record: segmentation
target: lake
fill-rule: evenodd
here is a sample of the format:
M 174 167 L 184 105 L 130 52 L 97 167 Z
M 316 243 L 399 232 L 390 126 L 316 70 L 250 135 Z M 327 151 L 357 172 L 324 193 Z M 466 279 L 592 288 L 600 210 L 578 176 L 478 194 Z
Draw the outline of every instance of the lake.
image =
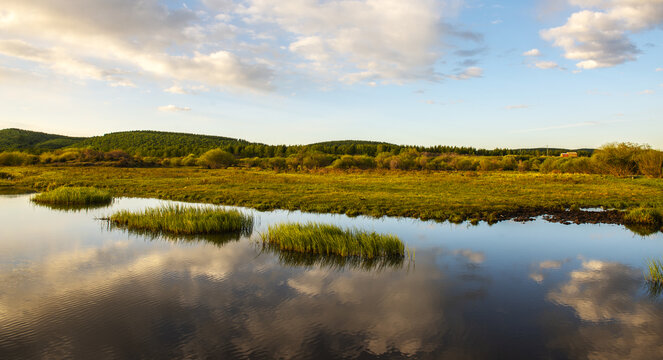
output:
M 506 222 L 473 226 L 392 218 L 374 218 L 280 211 L 264 212 L 242 209 L 257 216 L 252 236 L 240 238 L 164 238 L 112 229 L 100 218 L 120 209 L 141 209 L 167 202 L 161 200 L 120 198 L 110 207 L 77 211 L 57 210 L 31 204 L 29 195 L 0 197 L 0 359 L 48 358 L 303 358 L 341 358 L 560 359 L 610 358 L 647 359 L 663 358 L 663 297 L 649 291 L 643 273 L 647 260 L 663 258 L 663 233 L 643 237 L 617 225 L 565 225 L 538 220 L 524 223 Z M 382 264 L 362 263 L 296 256 L 264 250 L 259 243 L 260 235 L 270 223 L 315 221 L 398 235 L 414 254 L 414 260 Z

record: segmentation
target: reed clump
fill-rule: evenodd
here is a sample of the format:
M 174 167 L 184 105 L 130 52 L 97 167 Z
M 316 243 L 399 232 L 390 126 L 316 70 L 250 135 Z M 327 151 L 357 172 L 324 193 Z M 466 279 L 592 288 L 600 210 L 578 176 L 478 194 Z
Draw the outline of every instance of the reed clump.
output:
M 647 284 L 650 294 L 656 296 L 660 295 L 663 291 L 663 261 L 659 260 L 649 260 L 647 263 L 647 268 L 645 272 L 645 276 Z
M 315 254 L 359 257 L 367 259 L 382 257 L 404 256 L 405 247 L 402 241 L 394 235 L 362 231 L 357 229 L 344 229 L 333 225 L 313 223 L 300 224 L 296 223 L 269 225 L 268 232 L 262 235 L 263 244 L 276 247 L 281 250 Z
M 59 206 L 89 206 L 110 204 L 113 200 L 113 196 L 108 191 L 92 187 L 61 187 L 53 190 L 41 193 L 33 197 L 31 201 L 41 204 Z
M 166 205 L 161 207 L 149 208 L 142 211 L 129 211 L 125 210 L 117 212 L 107 219 L 114 225 L 120 227 L 138 231 L 146 231 L 178 235 L 197 235 L 231 233 L 250 234 L 253 228 L 254 219 L 252 215 L 245 214 L 239 211 L 207 207 L 196 207 L 177 205 Z

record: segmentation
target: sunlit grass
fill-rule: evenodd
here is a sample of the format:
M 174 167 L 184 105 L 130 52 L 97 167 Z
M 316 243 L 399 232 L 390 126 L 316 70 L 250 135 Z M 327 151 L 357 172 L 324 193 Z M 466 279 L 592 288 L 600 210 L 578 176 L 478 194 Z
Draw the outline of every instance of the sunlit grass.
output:
M 405 247 L 402 241 L 394 235 L 386 235 L 373 232 L 367 232 L 356 229 L 345 229 L 331 225 L 315 223 L 300 224 L 296 223 L 270 225 L 267 233 L 262 234 L 262 240 L 264 244 L 274 246 L 281 250 L 315 254 L 346 256 L 353 256 L 368 259 L 379 257 L 404 256 Z
M 364 258 L 356 256 L 325 255 L 319 254 L 313 254 L 291 251 L 280 250 L 277 246 L 262 244 L 262 250 L 272 253 L 277 256 L 280 264 L 291 267 L 320 268 L 324 268 L 337 271 L 349 269 L 353 270 L 370 271 L 397 270 L 402 269 L 406 263 L 409 269 L 410 265 L 414 265 L 413 258 L 406 259 L 404 256 L 386 256 L 370 258 Z
M 112 202 L 113 198 L 110 192 L 92 187 L 61 187 L 54 190 L 45 192 L 35 195 L 32 199 L 32 201 L 41 204 L 57 206 L 89 206 L 110 204 Z
M 205 207 L 194 207 L 178 205 L 168 205 L 160 207 L 149 208 L 142 211 L 129 211 L 125 210 L 117 212 L 108 218 L 111 223 L 120 227 L 138 231 L 147 231 L 179 235 L 198 235 L 207 234 L 236 233 L 249 234 L 252 230 L 254 221 L 253 216 L 234 210 Z

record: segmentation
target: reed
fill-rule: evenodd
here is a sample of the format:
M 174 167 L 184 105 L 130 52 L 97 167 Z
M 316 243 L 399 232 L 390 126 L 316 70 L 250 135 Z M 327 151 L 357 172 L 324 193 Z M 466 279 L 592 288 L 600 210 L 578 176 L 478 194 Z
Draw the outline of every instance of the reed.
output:
M 176 205 L 167 205 L 162 207 L 148 208 L 139 212 L 125 210 L 117 212 L 106 219 L 114 225 L 119 227 L 137 231 L 146 231 L 179 235 L 197 235 L 231 233 L 250 234 L 253 228 L 254 217 L 235 210 L 229 210 L 207 207 L 196 207 Z
M 402 256 L 387 256 L 371 258 L 365 258 L 354 256 L 347 256 L 314 254 L 281 250 L 277 247 L 271 245 L 263 244 L 262 250 L 276 255 L 280 264 L 290 267 L 319 268 L 323 268 L 335 271 L 352 270 L 378 272 L 389 270 L 398 270 L 403 269 L 405 264 L 408 264 L 408 270 L 413 263 L 413 258 L 406 258 Z
M 344 229 L 331 225 L 315 223 L 300 224 L 296 223 L 270 225 L 267 233 L 262 234 L 263 244 L 273 246 L 281 250 L 325 255 L 350 256 L 368 259 L 379 257 L 385 257 L 404 256 L 405 246 L 399 238 L 393 235 L 387 235 L 361 231 L 357 229 Z
M 110 204 L 113 200 L 112 195 L 107 191 L 92 187 L 61 187 L 54 190 L 41 193 L 33 197 L 31 201 L 41 204 L 59 206 L 80 206 L 84 207 L 89 206 Z
M 646 277 L 647 281 L 660 284 L 663 284 L 663 260 L 650 260 L 647 262 L 647 266 Z

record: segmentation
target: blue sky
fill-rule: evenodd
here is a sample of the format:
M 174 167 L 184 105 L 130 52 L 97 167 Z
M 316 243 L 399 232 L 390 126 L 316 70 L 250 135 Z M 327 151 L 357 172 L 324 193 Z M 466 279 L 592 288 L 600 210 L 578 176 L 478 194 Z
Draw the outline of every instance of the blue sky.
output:
M 158 1 L 108 0 L 5 0 L 0 8 L 0 128 L 13 127 L 87 137 L 114 131 L 148 129 L 221 135 L 274 144 L 298 144 L 337 139 L 363 139 L 422 145 L 460 145 L 480 147 L 596 147 L 611 141 L 629 141 L 663 148 L 663 6 L 663 0 L 568 0 L 483 2 L 466 0 L 242 0 Z

